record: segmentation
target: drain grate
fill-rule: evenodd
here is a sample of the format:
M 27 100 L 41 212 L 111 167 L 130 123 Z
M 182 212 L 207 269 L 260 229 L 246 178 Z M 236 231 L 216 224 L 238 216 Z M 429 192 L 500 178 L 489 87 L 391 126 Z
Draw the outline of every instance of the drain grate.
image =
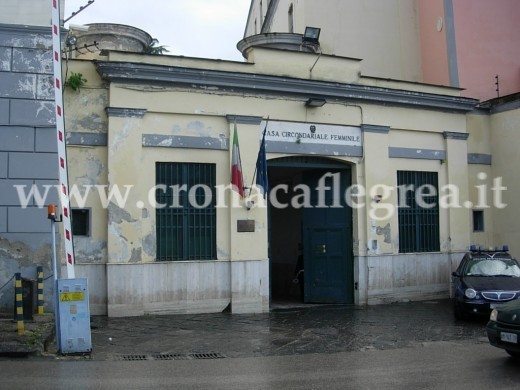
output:
M 119 358 L 119 360 L 129 361 L 133 361 L 148 360 L 147 355 L 120 355 Z
M 171 353 L 165 354 L 153 354 L 149 355 L 141 354 L 125 354 L 116 356 L 116 360 L 129 361 L 140 361 L 155 360 L 159 361 L 172 360 L 185 360 L 208 359 L 219 359 L 226 358 L 225 354 L 213 352 L 208 353 L 202 353 L 180 354 Z
M 211 352 L 213 353 L 198 353 L 190 354 L 189 356 L 193 359 L 218 359 L 225 358 L 225 356 L 223 354 L 219 353 L 215 353 Z
M 154 354 L 150 356 L 155 360 L 187 360 L 190 358 L 186 355 L 178 354 Z

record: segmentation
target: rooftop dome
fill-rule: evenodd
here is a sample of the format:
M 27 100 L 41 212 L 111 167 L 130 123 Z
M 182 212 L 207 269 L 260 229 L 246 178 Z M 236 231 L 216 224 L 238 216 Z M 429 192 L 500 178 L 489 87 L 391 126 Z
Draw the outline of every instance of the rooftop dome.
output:
M 264 33 L 247 37 L 238 42 L 237 45 L 238 50 L 242 53 L 243 57 L 247 59 L 248 55 L 249 49 L 253 47 L 263 47 L 288 50 L 310 52 L 315 52 L 315 46 L 302 44 L 303 38 L 303 34 L 289 33 Z
M 126 25 L 106 23 L 86 24 L 87 30 L 71 27 L 68 34 L 74 36 L 78 39 L 73 47 L 76 46 L 75 55 L 76 58 L 89 57 L 98 57 L 100 50 L 112 50 L 139 53 L 144 53 L 146 48 L 152 43 L 153 39 L 148 33 L 140 29 Z M 95 41 L 98 50 L 93 45 Z

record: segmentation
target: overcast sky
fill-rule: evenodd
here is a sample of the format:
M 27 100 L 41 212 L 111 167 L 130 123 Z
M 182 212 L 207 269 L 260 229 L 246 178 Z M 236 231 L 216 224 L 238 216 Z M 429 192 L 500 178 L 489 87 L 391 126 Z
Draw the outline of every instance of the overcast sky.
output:
M 159 40 L 159 45 L 165 45 L 170 52 L 165 54 L 243 61 L 242 55 L 236 48 L 237 42 L 243 38 L 244 31 L 251 0 L 96 0 L 92 4 L 70 20 L 65 26 L 69 24 L 108 23 L 124 24 L 140 28 Z M 87 4 L 89 0 L 65 0 L 65 13 L 63 19 L 67 18 L 81 7 Z

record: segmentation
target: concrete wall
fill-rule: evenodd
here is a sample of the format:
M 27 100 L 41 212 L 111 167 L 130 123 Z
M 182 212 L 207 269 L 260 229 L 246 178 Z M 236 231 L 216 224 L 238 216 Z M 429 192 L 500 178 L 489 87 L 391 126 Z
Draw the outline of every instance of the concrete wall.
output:
M 2 11 L 0 14 L 0 23 L 33 26 L 45 26 L 50 29 L 52 14 L 51 16 L 52 7 L 51 9 L 52 4 L 50 0 L 24 0 L 22 5 L 18 0 L 2 0 Z M 66 0 L 61 0 L 60 4 L 62 19 Z
M 362 74 L 414 81 L 422 80 L 419 26 L 416 17 L 415 0 L 362 0 L 327 0 L 326 2 L 298 0 L 278 0 L 270 2 L 277 8 L 268 32 L 289 32 L 288 11 L 292 4 L 294 19 L 294 33 L 303 34 L 306 26 L 321 27 L 320 49 L 323 53 L 362 59 Z M 253 19 L 260 21 L 259 0 L 254 0 L 250 19 L 246 28 L 246 36 L 254 35 Z
M 471 219 L 471 236 L 470 241 L 472 245 L 480 245 L 488 247 L 500 245 L 504 243 L 496 241 L 496 228 L 500 230 L 501 224 L 495 226 L 494 222 L 495 211 L 492 200 L 493 196 L 491 188 L 493 187 L 493 179 L 497 170 L 494 166 L 494 157 L 492 153 L 492 149 L 491 116 L 484 113 L 467 114 L 467 126 L 469 135 L 468 142 L 468 177 L 470 200 L 473 204 L 473 210 L 479 210 L 483 211 L 484 217 L 484 231 L 478 232 L 473 231 L 472 223 Z
M 520 91 L 520 49 L 517 39 L 520 34 L 520 26 L 517 21 L 520 16 L 520 2 L 513 0 L 496 0 L 492 2 L 484 0 L 453 0 L 457 54 L 457 60 L 459 72 L 460 86 L 466 89 L 462 95 L 485 100 L 497 97 L 495 76 L 499 75 L 500 91 L 500 96 L 505 96 Z
M 264 20 L 264 32 L 289 32 L 288 9 L 293 6 L 294 33 L 303 33 L 306 26 L 321 27 L 320 50 L 324 53 L 363 59 L 361 68 L 364 74 L 413 81 L 454 86 L 464 88 L 463 96 L 486 100 L 497 97 L 495 75 L 499 76 L 500 97 L 520 91 L 520 50 L 515 39 L 520 33 L 517 21 L 520 11 L 520 3 L 515 0 L 498 0 L 493 2 L 485 0 L 329 0 L 325 2 L 298 0 L 272 0 L 269 12 L 260 10 L 260 0 L 253 0 L 245 31 L 246 36 L 254 35 L 254 22 Z
M 501 112 L 494 113 L 491 118 L 491 146 L 493 161 L 493 179 L 502 178 L 502 185 L 508 189 L 503 192 L 502 203 L 507 204 L 506 208 L 494 208 L 493 213 L 493 228 L 495 232 L 495 245 L 509 244 L 512 254 L 520 258 L 520 244 L 518 240 L 520 229 L 518 225 L 518 196 L 520 189 L 520 182 L 518 179 L 518 172 L 516 168 L 520 162 L 520 155 L 518 149 L 518 126 L 520 119 L 520 111 L 517 101 L 516 108 Z
M 447 23 L 453 22 L 446 19 L 444 7 L 444 0 L 418 0 L 418 14 L 420 30 L 420 43 L 422 48 L 421 53 L 423 80 L 429 83 L 444 85 L 451 85 L 449 64 L 448 60 L 447 31 L 450 27 Z M 456 61 L 456 53 L 452 53 L 455 57 Z
M 0 286 L 4 285 L 16 272 L 21 272 L 23 277 L 36 278 L 36 265 L 44 266 L 44 277 L 49 277 L 51 273 L 50 223 L 47 217 L 47 209 L 38 207 L 39 199 L 35 196 L 28 197 L 27 208 L 22 208 L 15 185 L 27 186 L 24 191 L 29 191 L 31 186 L 36 185 L 43 193 L 45 185 L 57 184 L 58 173 L 54 121 L 52 78 L 52 65 L 50 28 L 40 28 L 6 25 L 0 25 L 0 118 Z M 0 310 L 11 310 L 13 304 L 14 285 L 9 283 L 0 292 Z M 47 308 L 51 306 L 52 278 L 45 282 L 44 294 Z M 44 204 L 58 201 L 55 190 L 51 190 Z
M 107 264 L 108 301 L 108 315 L 113 317 L 122 316 L 133 316 L 149 314 L 180 313 L 184 314 L 191 313 L 221 312 L 231 303 L 231 276 L 230 263 L 223 261 L 203 261 L 199 262 L 164 262 L 142 263 L 126 265 L 122 264 Z
M 398 256 L 387 256 L 360 258 L 358 260 L 367 270 L 363 283 L 367 288 L 367 293 L 363 295 L 367 304 L 379 304 L 411 300 L 409 301 L 448 298 L 450 293 L 451 273 L 457 267 L 464 253 L 454 253 L 448 254 L 442 253 L 432 254 L 402 254 Z

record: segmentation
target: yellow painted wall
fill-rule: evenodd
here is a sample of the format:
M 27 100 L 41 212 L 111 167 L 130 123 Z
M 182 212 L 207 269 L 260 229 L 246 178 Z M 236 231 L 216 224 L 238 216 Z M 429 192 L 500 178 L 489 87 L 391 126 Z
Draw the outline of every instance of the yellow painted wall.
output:
M 490 142 L 493 159 L 493 179 L 496 180 L 502 179 L 503 186 L 507 187 L 507 190 L 503 192 L 503 198 L 502 203 L 507 204 L 506 208 L 495 208 L 493 211 L 493 228 L 496 233 L 495 238 L 495 245 L 501 245 L 506 244 L 510 245 L 511 251 L 515 256 L 520 257 L 520 244 L 518 238 L 520 234 L 520 228 L 518 222 L 517 206 L 518 202 L 518 195 L 520 192 L 520 182 L 518 179 L 518 167 L 520 163 L 520 151 L 518 147 L 518 135 L 520 119 L 520 109 L 493 114 L 491 120 Z
M 468 174 L 474 167 L 467 167 L 467 152 L 487 153 L 476 135 L 474 145 L 464 140 L 444 138 L 445 132 L 464 133 L 471 127 L 480 138 L 485 137 L 487 127 L 478 120 L 467 122 L 465 114 L 418 108 L 328 100 L 322 108 L 306 108 L 303 98 L 226 91 L 216 88 L 112 82 L 109 87 L 100 78 L 90 62 L 77 60 L 69 62 L 69 71 L 81 71 L 89 81 L 79 93 L 66 92 L 70 129 L 86 133 L 107 132 L 108 147 L 70 147 L 70 183 L 99 183 L 131 189 L 125 206 L 110 205 L 107 210 L 91 201 L 96 238 L 106 245 L 106 258 L 91 261 L 107 262 L 107 282 L 109 315 L 121 315 L 159 310 L 195 310 L 199 303 L 205 312 L 222 310 L 230 300 L 236 311 L 262 311 L 267 307 L 268 253 L 267 209 L 259 207 L 247 208 L 239 201 L 239 207 L 217 209 L 217 255 L 213 262 L 164 262 L 165 275 L 159 275 L 158 289 L 168 297 L 172 294 L 177 297 L 173 303 L 164 301 L 152 292 L 156 285 L 149 277 L 156 274 L 156 232 L 155 210 L 148 200 L 154 196 L 155 162 L 203 162 L 216 164 L 217 184 L 230 184 L 231 144 L 234 124 L 227 116 L 270 119 L 276 121 L 361 127 L 368 125 L 383 126 L 388 132 L 363 132 L 364 155 L 360 157 L 327 156 L 352 166 L 352 184 L 362 184 L 367 191 L 362 200 L 367 207 L 353 211 L 353 245 L 356 274 L 353 281 L 359 284 L 356 303 L 374 303 L 414 296 L 435 297 L 447 295 L 451 263 L 470 243 L 470 210 L 440 210 L 440 253 L 408 255 L 399 254 L 399 233 L 397 209 L 397 170 L 438 172 L 439 188 L 450 183 L 460 187 L 463 202 L 472 196 L 468 189 Z M 254 48 L 251 58 L 253 62 L 243 63 L 165 56 L 149 56 L 111 52 L 105 60 L 151 64 L 285 77 L 292 74 L 298 78 L 360 84 L 368 89 L 376 87 L 401 89 L 409 85 L 414 92 L 437 93 L 446 96 L 457 96 L 457 89 L 372 78 L 359 77 L 359 60 L 322 55 L 311 73 L 308 68 L 318 59 L 317 54 Z M 252 182 L 262 129 L 260 124 L 239 123 L 237 125 L 246 186 Z M 220 282 L 214 285 L 215 296 L 202 297 L 197 281 L 186 289 L 180 285 L 179 267 L 190 274 L 211 264 L 218 268 Z M 144 135 L 188 137 L 187 141 L 207 137 L 221 142 L 222 149 L 168 148 L 168 140 L 161 146 L 142 145 Z M 446 159 L 396 158 L 388 156 L 392 147 L 413 153 L 423 150 L 445 152 Z M 255 220 L 255 232 L 237 233 L 237 220 Z M 131 115 L 105 114 L 104 107 L 135 109 Z M 393 190 L 377 205 L 372 198 L 383 191 L 382 183 Z M 216 202 L 233 200 L 229 190 Z M 269 160 L 290 154 L 268 153 Z M 373 208 L 388 206 L 372 214 Z M 140 271 L 148 275 L 144 280 L 139 276 Z M 118 275 L 125 275 L 125 281 L 118 281 Z
M 362 59 L 362 72 L 369 75 L 415 81 L 420 81 L 422 78 L 419 28 L 416 16 L 416 5 L 414 0 L 330 0 L 324 1 L 280 0 L 269 32 L 289 32 L 288 10 L 292 3 L 294 19 L 294 33 L 303 34 L 306 26 L 321 27 L 320 44 L 323 53 Z M 253 11 L 246 27 L 246 36 L 254 35 L 254 20 L 260 21 L 259 0 L 253 0 L 252 5 Z
M 439 171 L 439 186 L 449 183 L 447 167 L 436 160 L 417 160 L 389 159 L 387 147 L 446 150 L 446 143 L 441 134 L 446 131 L 466 132 L 466 121 L 463 115 L 433 111 L 385 106 L 330 103 L 319 109 L 308 109 L 297 99 L 239 95 L 217 90 L 190 91 L 174 88 L 112 84 L 108 96 L 89 63 L 78 61 L 73 64 L 89 78 L 88 88 L 69 101 L 70 110 L 77 112 L 78 118 L 71 119 L 81 131 L 90 131 L 81 115 L 85 106 L 97 114 L 102 128 L 106 120 L 101 105 L 142 109 L 146 110 L 142 118 L 111 117 L 108 122 L 107 179 L 109 185 L 133 186 L 125 210 L 114 207 L 108 211 L 108 250 L 110 262 L 154 261 L 155 214 L 152 208 L 136 207 L 137 202 L 148 200 L 148 192 L 155 184 L 155 161 L 212 162 L 217 164 L 217 184 L 230 183 L 230 151 L 216 150 L 179 149 L 142 146 L 142 134 L 200 136 L 224 139 L 230 144 L 232 125 L 227 122 L 226 115 L 269 116 L 273 120 L 334 124 L 360 126 L 365 123 L 391 127 L 388 135 L 365 134 L 365 158 L 341 158 L 358 164 L 353 181 L 369 188 L 380 183 L 395 186 L 397 169 Z M 252 243 L 267 242 L 265 210 L 240 208 L 229 212 L 218 212 L 218 260 L 267 258 L 267 245 L 255 245 L 252 250 Z M 111 53 L 109 58 L 115 60 L 145 60 L 164 65 L 187 65 L 199 68 L 214 68 L 251 73 L 270 73 L 269 63 L 274 74 L 285 75 L 277 58 L 286 57 L 276 50 L 258 49 L 254 52 L 255 63 L 241 64 L 199 59 L 195 60 L 176 57 L 145 57 L 122 53 Z M 374 224 L 366 210 L 356 213 L 356 238 L 360 254 L 364 254 L 374 239 L 378 241 L 378 249 L 374 253 L 398 253 L 398 237 L 397 214 Z M 238 125 L 245 182 L 249 183 L 253 175 L 261 129 L 256 125 Z M 307 65 L 317 56 L 307 53 L 294 53 L 295 73 L 304 76 Z M 257 228 L 254 234 L 236 233 L 236 219 L 255 219 Z M 468 224 L 465 216 L 463 220 L 453 219 L 451 230 L 462 232 L 462 237 L 469 235 Z M 392 232 L 391 244 L 374 235 L 377 226 L 385 227 L 388 223 Z M 331 65 L 345 63 L 348 67 L 359 63 L 346 59 L 324 56 L 319 60 Z M 454 155 L 466 155 L 465 141 L 456 141 Z M 442 229 L 442 250 L 455 249 L 447 244 L 451 236 Z M 422 86 L 427 91 L 436 90 L 454 94 L 454 89 L 429 86 Z M 467 178 L 459 174 L 452 176 L 462 188 L 467 182 Z M 328 80 L 331 76 L 326 72 L 317 72 L 313 77 Z M 449 216 L 442 214 L 441 225 L 447 227 Z M 454 246 L 459 250 L 468 243 L 463 239 Z M 86 174 L 80 170 L 71 176 L 77 179 Z M 84 152 L 74 152 L 84 158 L 91 158 Z M 396 192 L 388 199 L 396 204 Z M 366 194 L 367 205 L 371 202 L 370 194 Z M 379 86 L 385 85 L 385 80 L 377 80 Z M 367 84 L 374 84 L 376 79 L 368 79 Z

